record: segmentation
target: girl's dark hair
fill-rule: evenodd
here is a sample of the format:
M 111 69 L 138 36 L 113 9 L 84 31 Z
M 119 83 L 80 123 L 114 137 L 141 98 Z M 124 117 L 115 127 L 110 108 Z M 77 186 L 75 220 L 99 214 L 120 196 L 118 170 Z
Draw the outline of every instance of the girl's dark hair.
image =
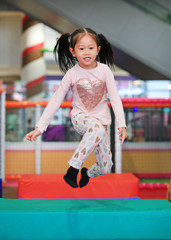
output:
M 76 58 L 74 58 L 69 50 L 69 48 L 70 48 L 74 49 L 77 41 L 80 36 L 83 35 L 88 34 L 92 36 L 90 37 L 93 37 L 97 44 L 97 47 L 101 45 L 101 48 L 98 55 L 97 60 L 112 67 L 114 66 L 114 59 L 112 47 L 111 45 L 105 37 L 101 34 L 97 34 L 96 32 L 89 28 L 82 28 L 75 30 L 72 34 L 66 33 L 61 35 L 58 39 L 53 51 L 55 55 L 55 60 L 58 61 L 61 71 L 65 72 L 75 65 L 77 61 Z

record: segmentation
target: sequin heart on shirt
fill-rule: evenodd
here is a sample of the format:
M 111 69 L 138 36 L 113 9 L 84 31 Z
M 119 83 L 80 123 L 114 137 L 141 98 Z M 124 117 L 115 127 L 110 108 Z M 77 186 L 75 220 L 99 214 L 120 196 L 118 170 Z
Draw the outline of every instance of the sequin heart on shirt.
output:
M 86 108 L 86 109 L 90 111 L 91 110 L 98 105 L 98 104 L 101 100 L 104 94 L 105 86 L 104 82 L 101 80 L 97 80 L 93 81 L 93 82 L 88 79 L 80 79 L 76 84 L 76 86 L 79 97 L 81 100 L 83 104 Z

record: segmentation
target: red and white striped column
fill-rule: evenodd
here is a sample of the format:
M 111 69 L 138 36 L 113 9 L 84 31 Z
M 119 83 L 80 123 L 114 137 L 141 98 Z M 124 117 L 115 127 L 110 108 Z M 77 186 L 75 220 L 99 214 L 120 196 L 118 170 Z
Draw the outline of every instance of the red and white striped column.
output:
M 26 95 L 27 99 L 30 98 L 36 98 L 36 96 L 42 92 L 43 87 L 43 83 L 45 76 L 46 70 L 45 61 L 43 57 L 43 53 L 41 52 L 41 48 L 43 48 L 44 44 L 44 26 L 43 24 L 36 21 L 27 16 L 24 16 L 22 22 L 22 28 L 23 26 L 22 33 L 22 60 L 21 79 L 23 83 L 26 88 Z

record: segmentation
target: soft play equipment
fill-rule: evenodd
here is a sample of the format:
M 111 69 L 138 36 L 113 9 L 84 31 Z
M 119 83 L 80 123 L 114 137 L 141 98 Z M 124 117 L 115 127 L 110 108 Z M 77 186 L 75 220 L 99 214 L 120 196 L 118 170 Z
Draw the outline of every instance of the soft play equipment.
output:
M 139 188 L 140 192 L 139 192 L 141 200 L 142 199 L 166 199 L 167 191 L 169 180 L 170 179 L 164 178 L 142 178 L 144 179 L 140 179 L 140 183 Z
M 139 179 L 132 174 L 133 173 L 129 173 L 117 174 L 112 173 L 106 175 L 100 176 L 90 180 L 87 186 L 82 188 L 73 188 L 66 184 L 63 178 L 63 174 L 54 174 L 46 175 L 48 174 L 42 175 L 23 175 L 19 180 L 18 194 L 18 198 L 26 198 L 30 199 L 34 198 L 45 199 L 71 198 L 84 198 L 88 199 L 99 198 L 130 198 L 139 197 Z
M 168 201 L 170 201 L 171 203 L 171 179 L 169 184 L 168 184 L 167 197 Z
M 120 200 L 106 199 L 98 199 L 94 200 L 90 199 L 0 199 L 0 239 L 17 240 L 60 240 L 97 239 L 115 239 L 130 240 L 135 239 L 139 240 L 152 239 L 159 240 L 171 239 L 171 229 L 170 225 L 171 219 L 171 204 L 166 200 L 128 200 L 124 199 Z

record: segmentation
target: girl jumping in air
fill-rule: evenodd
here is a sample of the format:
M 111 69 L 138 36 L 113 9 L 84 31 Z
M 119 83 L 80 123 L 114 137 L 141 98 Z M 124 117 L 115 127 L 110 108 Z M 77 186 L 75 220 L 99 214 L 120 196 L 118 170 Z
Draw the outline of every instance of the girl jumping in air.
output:
M 81 178 L 79 182 L 79 187 L 85 187 L 89 181 L 89 178 L 93 178 L 111 172 L 112 163 L 110 147 L 108 143 L 108 127 L 111 123 L 111 118 L 107 100 L 107 92 L 115 115 L 121 146 L 127 136 L 123 107 L 118 93 L 113 74 L 108 66 L 112 67 L 114 65 L 114 61 L 112 48 L 109 42 L 102 34 L 98 34 L 94 31 L 88 28 L 76 29 L 72 34 L 67 33 L 61 35 L 56 44 L 54 50 L 56 61 L 58 53 L 58 60 L 60 68 L 65 74 L 58 89 L 54 94 L 49 102 L 36 126 L 36 129 L 26 135 L 26 139 L 30 141 L 36 140 L 47 128 L 50 121 L 60 106 L 66 94 L 71 88 L 73 97 L 71 116 L 72 123 L 76 131 L 83 136 L 81 141 L 68 163 L 70 166 L 64 176 L 64 181 L 74 188 L 78 188 L 77 179 L 79 168 L 81 171 Z M 92 151 L 95 153 L 95 164 L 88 169 L 84 167 L 81 169 L 82 165 Z

